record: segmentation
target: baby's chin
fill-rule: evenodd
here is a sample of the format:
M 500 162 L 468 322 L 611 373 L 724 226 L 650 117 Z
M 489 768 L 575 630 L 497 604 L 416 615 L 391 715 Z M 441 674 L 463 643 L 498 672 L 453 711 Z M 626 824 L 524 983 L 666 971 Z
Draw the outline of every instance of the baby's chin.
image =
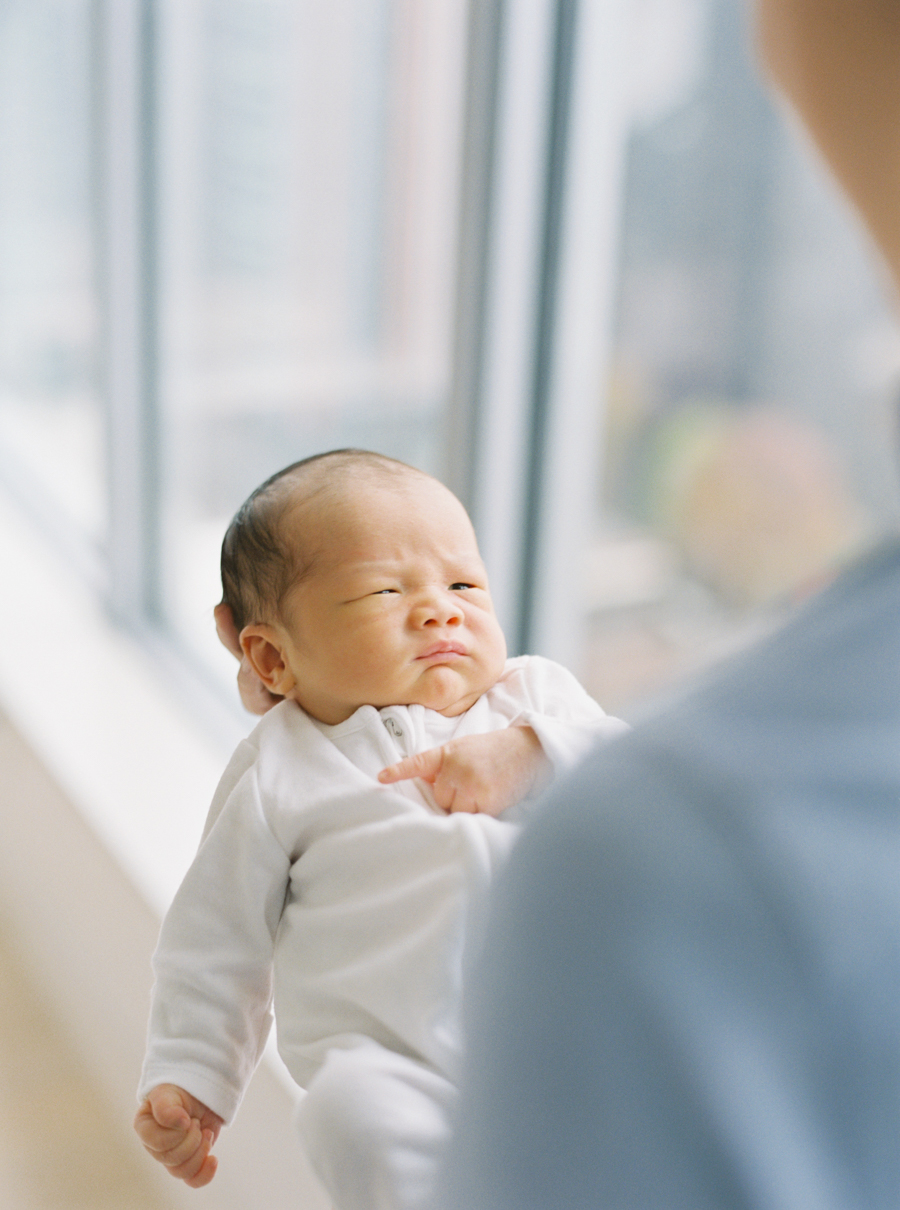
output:
M 497 682 L 498 676 L 485 676 L 473 681 L 471 677 L 463 677 L 451 666 L 430 667 L 424 682 L 417 687 L 407 704 L 419 704 L 447 717 L 454 717 L 464 713 Z

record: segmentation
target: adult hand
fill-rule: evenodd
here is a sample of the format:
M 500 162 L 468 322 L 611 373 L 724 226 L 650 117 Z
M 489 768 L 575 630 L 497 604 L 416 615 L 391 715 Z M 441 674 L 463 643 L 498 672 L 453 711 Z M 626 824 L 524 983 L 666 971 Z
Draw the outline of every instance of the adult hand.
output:
M 247 711 L 256 715 L 262 715 L 283 699 L 271 693 L 257 675 L 242 651 L 239 637 L 230 606 L 223 602 L 216 605 L 214 613 L 217 633 L 221 642 L 240 662 L 237 678 L 238 689 L 242 703 Z

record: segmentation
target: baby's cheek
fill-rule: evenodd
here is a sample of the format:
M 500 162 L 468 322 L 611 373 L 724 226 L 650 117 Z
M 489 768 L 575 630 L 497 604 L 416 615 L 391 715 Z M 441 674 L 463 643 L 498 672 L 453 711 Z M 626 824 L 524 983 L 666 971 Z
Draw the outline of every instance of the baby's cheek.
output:
M 376 641 L 363 644 L 357 647 L 355 651 L 345 650 L 344 659 L 359 677 L 364 678 L 369 684 L 382 685 L 386 689 L 400 676 L 402 664 L 392 644 L 383 637 Z
M 499 678 L 503 671 L 507 656 L 507 649 L 505 639 L 498 626 L 489 637 L 485 645 L 485 661 L 492 684 Z

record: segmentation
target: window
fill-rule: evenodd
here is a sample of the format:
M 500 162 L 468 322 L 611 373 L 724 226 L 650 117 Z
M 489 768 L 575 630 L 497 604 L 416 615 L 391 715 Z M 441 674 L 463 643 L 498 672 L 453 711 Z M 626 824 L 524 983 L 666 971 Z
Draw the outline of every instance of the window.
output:
M 165 0 L 156 11 L 155 132 L 155 347 L 160 483 L 159 608 L 166 622 L 231 678 L 233 668 L 216 643 L 210 611 L 219 594 L 218 551 L 227 522 L 250 491 L 277 469 L 310 454 L 349 445 L 373 448 L 441 475 L 453 336 L 466 24 L 462 0 L 410 5 L 382 0 Z
M 730 643 L 758 607 L 793 598 L 895 518 L 892 406 L 900 364 L 900 343 L 865 242 L 817 163 L 766 98 L 748 57 L 745 5 L 730 0 L 128 0 L 7 0 L 0 15 L 0 481 L 32 509 L 105 594 L 114 617 L 228 697 L 234 666 L 213 635 L 218 549 L 227 521 L 252 487 L 289 462 L 334 446 L 365 445 L 412 462 L 448 481 L 472 511 L 512 651 L 538 651 L 569 664 L 606 708 L 625 711 L 685 667 Z
M 91 169 L 93 160 L 90 4 L 85 0 L 10 0 L 0 8 L 0 278 L 0 476 L 41 518 L 45 526 L 94 577 L 100 575 L 99 548 L 105 537 L 104 481 L 101 402 L 98 381 L 98 305 Z
M 606 456 L 600 476 L 595 535 L 587 559 L 589 631 L 585 675 L 603 705 L 623 709 L 685 667 L 727 647 L 749 620 L 816 587 L 844 560 L 894 521 L 897 513 L 894 412 L 900 362 L 900 339 L 871 250 L 822 166 L 765 94 L 750 56 L 746 6 L 733 0 L 639 0 L 633 10 L 629 132 L 623 193 L 615 329 L 605 421 Z

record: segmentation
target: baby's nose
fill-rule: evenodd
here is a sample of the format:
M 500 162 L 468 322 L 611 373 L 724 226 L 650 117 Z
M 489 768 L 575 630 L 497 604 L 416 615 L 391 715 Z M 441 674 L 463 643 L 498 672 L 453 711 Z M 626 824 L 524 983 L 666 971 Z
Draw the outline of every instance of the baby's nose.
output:
M 451 592 L 435 590 L 425 595 L 417 610 L 418 620 L 421 625 L 457 625 L 462 622 L 463 616 L 459 601 Z

